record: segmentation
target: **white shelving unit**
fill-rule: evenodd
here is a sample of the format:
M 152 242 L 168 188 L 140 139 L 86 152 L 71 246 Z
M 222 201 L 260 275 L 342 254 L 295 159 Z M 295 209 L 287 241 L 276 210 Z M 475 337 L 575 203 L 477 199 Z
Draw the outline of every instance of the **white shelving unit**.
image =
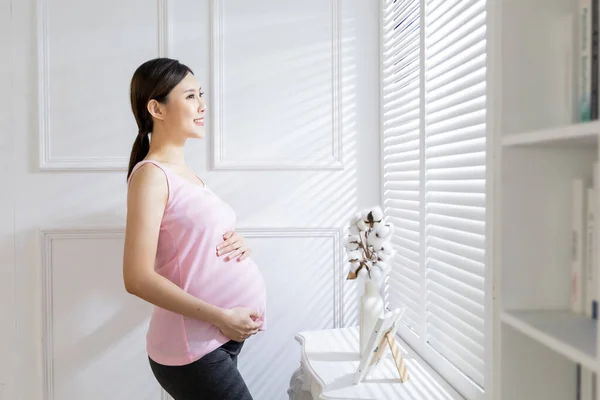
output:
M 600 333 L 594 319 L 571 311 L 572 209 L 572 179 L 585 178 L 592 185 L 593 169 L 599 155 L 600 121 L 576 123 L 577 24 L 579 0 L 503 0 L 495 11 L 497 28 L 492 31 L 491 43 L 496 43 L 492 79 L 496 104 L 494 108 L 495 131 L 494 196 L 494 259 L 497 294 L 495 374 L 495 400 L 577 400 L 577 365 L 600 375 Z M 594 246 L 600 250 L 600 223 L 596 223 Z M 600 195 L 593 204 L 596 216 L 600 215 Z M 600 400 L 600 381 L 597 381 L 598 392 L 594 400 Z M 597 258 L 593 270 L 600 276 Z M 600 283 L 595 289 L 600 294 Z
M 501 315 L 502 322 L 521 332 L 525 335 L 572 360 L 585 366 L 591 370 L 597 370 L 597 333 L 596 322 L 587 317 L 562 310 L 520 310 L 516 311 L 503 311 Z
M 598 145 L 598 133 L 600 133 L 600 121 L 594 121 L 592 122 L 585 122 L 577 124 L 571 124 L 554 128 L 543 129 L 514 134 L 507 134 L 502 137 L 502 146 L 507 147 L 529 146 L 552 147 L 575 147 L 590 148 Z
M 498 265 L 501 291 L 500 300 L 500 353 L 501 399 L 577 400 L 577 364 L 596 373 L 600 372 L 600 360 L 597 349 L 600 342 L 596 321 L 584 315 L 572 312 L 570 308 L 571 268 L 571 183 L 574 178 L 583 177 L 591 182 L 594 162 L 598 159 L 598 147 L 600 132 L 600 123 L 592 122 L 504 135 L 501 142 L 499 202 L 501 208 L 499 225 L 500 249 Z M 599 392 L 594 400 L 600 400 Z M 600 271 L 596 261 L 595 270 Z
M 499 225 L 500 251 L 498 263 L 501 293 L 500 298 L 500 354 L 501 398 L 560 400 L 577 399 L 577 363 L 596 373 L 600 372 L 600 360 L 597 349 L 600 341 L 596 320 L 570 311 L 571 263 L 571 184 L 573 178 L 584 177 L 591 181 L 594 163 L 597 159 L 600 123 L 586 123 L 503 136 L 500 164 L 501 178 L 499 192 L 501 212 Z

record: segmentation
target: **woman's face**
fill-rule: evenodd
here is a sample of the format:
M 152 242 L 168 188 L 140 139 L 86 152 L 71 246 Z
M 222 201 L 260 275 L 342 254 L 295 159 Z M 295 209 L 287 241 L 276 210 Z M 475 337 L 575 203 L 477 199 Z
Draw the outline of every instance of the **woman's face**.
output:
M 174 88 L 169 95 L 167 104 L 165 106 L 164 122 L 169 127 L 169 131 L 176 132 L 184 135 L 185 138 L 204 138 L 205 134 L 204 119 L 206 109 L 206 105 L 202 95 L 200 86 L 193 74 L 188 73 L 186 77 Z

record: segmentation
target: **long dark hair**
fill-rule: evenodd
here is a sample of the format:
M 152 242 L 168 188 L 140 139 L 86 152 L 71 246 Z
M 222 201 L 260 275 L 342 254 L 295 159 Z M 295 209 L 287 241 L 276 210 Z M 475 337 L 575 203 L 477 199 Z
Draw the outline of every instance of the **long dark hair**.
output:
M 139 66 L 133 75 L 130 86 L 130 98 L 131 106 L 138 128 L 138 134 L 133 144 L 131 152 L 127 176 L 127 180 L 136 164 L 144 159 L 149 152 L 150 142 L 149 134 L 153 131 L 153 122 L 152 117 L 147 108 L 148 102 L 153 99 L 161 103 L 167 103 L 169 95 L 173 88 L 179 84 L 185 77 L 189 73 L 194 73 L 190 68 L 176 60 L 167 58 L 158 58 L 147 61 Z

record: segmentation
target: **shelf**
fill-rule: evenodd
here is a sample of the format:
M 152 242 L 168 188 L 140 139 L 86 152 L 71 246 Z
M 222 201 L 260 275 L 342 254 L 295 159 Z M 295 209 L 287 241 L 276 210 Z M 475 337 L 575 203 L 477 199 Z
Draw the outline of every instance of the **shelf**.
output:
M 502 312 L 501 320 L 522 333 L 561 354 L 575 362 L 595 371 L 600 371 L 596 357 L 596 351 L 597 341 L 596 337 L 597 327 L 596 321 L 584 316 L 567 311 L 538 310 L 526 311 L 516 310 Z
M 512 134 L 505 134 L 502 138 L 502 145 L 506 147 L 525 146 L 560 146 L 597 148 L 598 138 L 600 134 L 600 121 L 594 121 L 592 122 L 579 123 L 555 128 Z

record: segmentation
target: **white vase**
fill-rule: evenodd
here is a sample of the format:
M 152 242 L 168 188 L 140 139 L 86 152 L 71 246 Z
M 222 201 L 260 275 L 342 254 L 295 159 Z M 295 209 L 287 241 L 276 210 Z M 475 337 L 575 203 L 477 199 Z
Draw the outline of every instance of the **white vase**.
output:
M 384 316 L 384 302 L 379 290 L 379 286 L 367 279 L 365 282 L 365 289 L 363 295 L 361 296 L 360 309 L 359 343 L 359 353 L 361 357 L 364 355 L 364 350 L 372 333 L 378 318 Z

